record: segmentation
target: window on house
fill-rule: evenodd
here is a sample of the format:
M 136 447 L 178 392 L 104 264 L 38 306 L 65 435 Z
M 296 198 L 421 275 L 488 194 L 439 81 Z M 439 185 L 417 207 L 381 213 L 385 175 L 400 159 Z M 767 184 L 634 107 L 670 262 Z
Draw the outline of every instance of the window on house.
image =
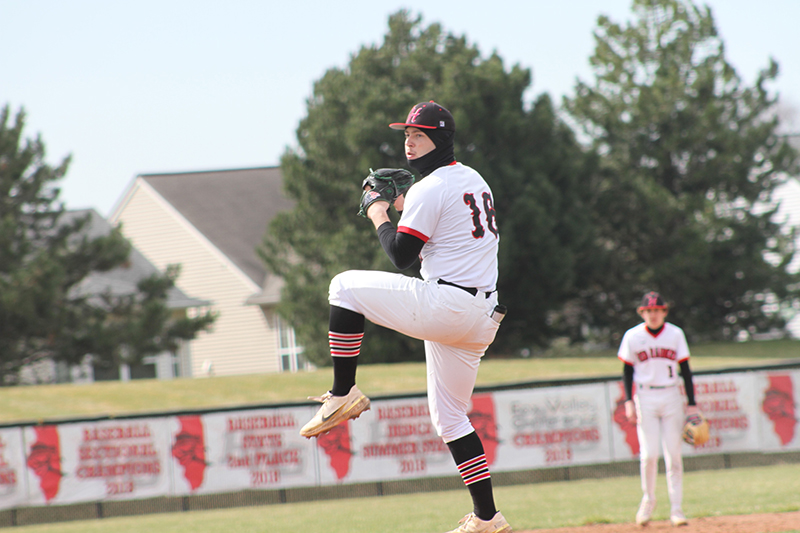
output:
M 276 317 L 279 341 L 279 353 L 281 364 L 281 372 L 296 372 L 299 370 L 304 370 L 309 367 L 302 354 L 303 350 L 302 347 L 297 345 L 293 328 L 282 320 L 278 315 Z
M 130 377 L 132 380 L 141 379 L 152 379 L 156 378 L 156 365 L 151 363 L 150 364 L 144 363 L 139 365 L 131 366 L 130 371 Z
M 94 381 L 114 381 L 120 379 L 120 374 L 119 367 L 115 366 L 93 365 L 93 371 Z

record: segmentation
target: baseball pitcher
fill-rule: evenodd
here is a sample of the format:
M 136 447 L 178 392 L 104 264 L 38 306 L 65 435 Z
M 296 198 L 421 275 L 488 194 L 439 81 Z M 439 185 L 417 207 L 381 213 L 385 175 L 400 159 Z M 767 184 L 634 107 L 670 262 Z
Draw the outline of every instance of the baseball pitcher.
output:
M 457 162 L 454 155 L 455 122 L 449 110 L 432 101 L 415 104 L 404 122 L 389 124 L 392 129 L 405 131 L 405 157 L 423 179 L 415 182 L 411 173 L 402 169 L 372 170 L 363 183 L 359 214 L 372 221 L 382 247 L 397 268 L 406 269 L 420 259 L 422 280 L 396 273 L 369 271 L 347 271 L 335 276 L 329 287 L 330 314 L 329 335 L 334 374 L 332 390 L 318 399 L 323 404 L 313 419 L 300 430 L 303 436 L 314 437 L 351 418 L 356 418 L 369 407 L 369 400 L 355 385 L 357 360 L 364 332 L 365 319 L 425 342 L 428 401 L 433 427 L 448 446 L 473 502 L 473 511 L 463 518 L 459 527 L 450 533 L 512 533 L 510 525 L 495 507 L 490 473 L 481 441 L 467 415 L 480 361 L 495 336 L 506 308 L 498 304 L 497 290 L 499 234 L 491 189 L 478 172 Z M 387 213 L 391 205 L 402 214 L 396 229 Z

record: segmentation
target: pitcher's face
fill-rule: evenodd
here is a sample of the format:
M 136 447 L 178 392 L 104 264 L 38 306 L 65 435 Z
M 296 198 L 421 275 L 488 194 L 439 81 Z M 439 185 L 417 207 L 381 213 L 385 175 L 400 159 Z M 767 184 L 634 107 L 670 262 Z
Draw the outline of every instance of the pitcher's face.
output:
M 405 155 L 408 160 L 414 160 L 424 156 L 433 151 L 436 147 L 434 143 L 421 129 L 413 127 L 407 127 L 405 130 Z

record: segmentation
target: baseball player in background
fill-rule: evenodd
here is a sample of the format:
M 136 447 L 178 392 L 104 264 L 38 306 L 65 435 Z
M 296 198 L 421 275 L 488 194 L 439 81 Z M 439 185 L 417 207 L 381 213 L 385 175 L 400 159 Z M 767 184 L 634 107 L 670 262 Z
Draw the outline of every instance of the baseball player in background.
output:
M 329 335 L 334 374 L 332 390 L 318 399 L 324 403 L 312 420 L 301 429 L 301 436 L 314 437 L 370 408 L 368 399 L 355 385 L 357 361 L 366 320 L 424 341 L 427 371 L 427 392 L 432 425 L 447 445 L 473 501 L 473 512 L 464 517 L 453 533 L 512 533 L 511 527 L 495 506 L 490 474 L 481 440 L 467 417 L 480 360 L 495 337 L 505 309 L 497 305 L 498 249 L 499 240 L 492 191 L 478 172 L 456 161 L 454 154 L 455 123 L 450 111 L 432 101 L 414 105 L 405 122 L 390 124 L 391 128 L 405 132 L 405 153 L 410 166 L 423 177 L 393 202 L 401 217 L 396 229 L 387 215 L 392 200 L 362 196 L 362 210 L 373 223 L 383 249 L 396 267 L 405 270 L 421 259 L 421 279 L 396 273 L 369 271 L 347 271 L 335 276 L 329 287 L 330 312 Z
M 682 328 L 666 321 L 668 306 L 659 293 L 651 292 L 644 296 L 638 311 L 644 322 L 625 332 L 617 356 L 624 362 L 623 379 L 626 397 L 625 410 L 628 419 L 636 424 L 640 450 L 640 466 L 643 497 L 636 516 L 636 523 L 644 527 L 650 521 L 656 505 L 655 487 L 658 467 L 659 447 L 663 444 L 668 493 L 671 506 L 670 519 L 673 526 L 683 526 L 688 524 L 682 509 L 682 490 L 683 468 L 681 451 L 683 426 L 687 415 L 699 414 L 695 402 L 692 375 L 689 365 L 690 351 Z M 678 387 L 679 370 L 685 387 L 688 406 L 684 409 L 684 399 Z

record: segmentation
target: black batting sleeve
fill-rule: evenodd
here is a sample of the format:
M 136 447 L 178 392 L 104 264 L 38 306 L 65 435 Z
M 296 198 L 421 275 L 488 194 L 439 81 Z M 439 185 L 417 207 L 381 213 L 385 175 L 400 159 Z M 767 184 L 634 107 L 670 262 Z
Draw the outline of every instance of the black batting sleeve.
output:
M 695 400 L 694 393 L 693 380 L 692 373 L 690 369 L 688 359 L 679 363 L 680 367 L 680 371 L 683 378 L 687 397 L 688 405 L 692 406 L 696 405 Z
M 626 398 L 626 400 L 632 400 L 633 392 L 633 377 L 634 369 L 632 365 L 625 363 L 623 366 L 623 380 Z
M 377 229 L 380 242 L 385 252 L 394 265 L 400 270 L 404 270 L 410 267 L 417 261 L 420 252 L 424 244 L 422 240 L 415 236 L 404 233 L 398 233 L 391 222 L 385 222 Z

